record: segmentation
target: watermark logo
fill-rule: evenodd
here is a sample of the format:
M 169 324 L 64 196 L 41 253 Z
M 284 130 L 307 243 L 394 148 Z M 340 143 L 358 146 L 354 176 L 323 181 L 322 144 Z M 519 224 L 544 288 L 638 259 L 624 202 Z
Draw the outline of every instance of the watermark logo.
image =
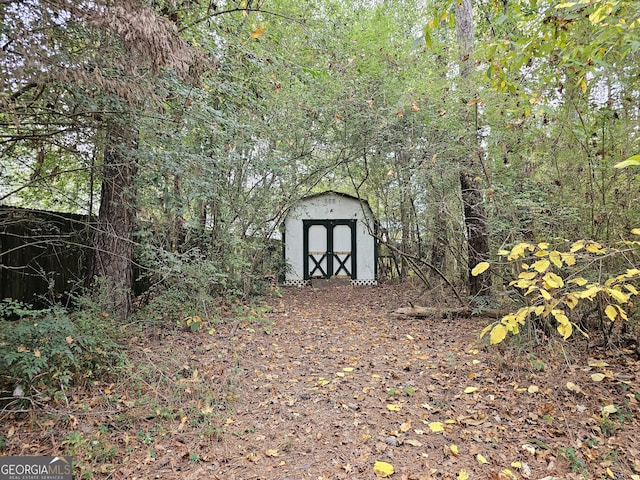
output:
M 0 480 L 72 480 L 72 458 L 69 456 L 56 457 L 36 456 L 12 456 L 0 457 Z

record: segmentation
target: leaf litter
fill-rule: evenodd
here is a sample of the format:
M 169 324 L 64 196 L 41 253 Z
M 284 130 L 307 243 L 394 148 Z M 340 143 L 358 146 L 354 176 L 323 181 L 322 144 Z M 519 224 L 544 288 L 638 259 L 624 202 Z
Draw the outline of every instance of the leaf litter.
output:
M 572 478 L 640 478 L 639 411 L 640 363 L 625 351 L 599 352 L 576 343 L 546 343 L 540 347 L 486 346 L 477 337 L 489 320 L 458 318 L 398 318 L 391 313 L 415 298 L 416 292 L 406 285 L 385 285 L 376 287 L 294 288 L 283 290 L 281 297 L 272 297 L 268 328 L 251 322 L 222 324 L 214 334 L 166 329 L 130 339 L 130 356 L 134 359 L 123 379 L 89 385 L 61 402 L 52 400 L 27 413 L 1 412 L 2 455 L 71 455 L 83 478 L 138 479 L 357 479 Z

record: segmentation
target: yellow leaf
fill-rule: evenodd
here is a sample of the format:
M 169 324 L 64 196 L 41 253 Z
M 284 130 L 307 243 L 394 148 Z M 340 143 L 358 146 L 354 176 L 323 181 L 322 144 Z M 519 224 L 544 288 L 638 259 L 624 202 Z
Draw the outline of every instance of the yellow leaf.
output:
M 549 247 L 549 243 L 545 242 L 543 242 L 538 244 L 538 248 L 541 250 L 547 250 Z
M 519 279 L 531 280 L 537 277 L 538 273 L 536 272 L 521 272 L 518 276 Z
M 548 259 L 541 259 L 534 263 L 532 266 L 535 270 L 541 273 L 546 271 L 549 267 L 550 263 Z
M 606 471 L 607 474 L 610 478 L 615 479 L 615 475 L 614 474 L 610 469 L 610 467 L 609 469 L 607 466 Z
M 343 372 L 337 372 L 335 375 L 339 377 L 345 377 L 345 373 Z
M 584 240 L 580 240 L 573 243 L 570 250 L 571 253 L 574 253 L 584 248 L 584 244 L 585 244 Z
M 616 308 L 612 305 L 608 305 L 605 309 L 605 313 L 610 320 L 613 321 L 617 318 L 618 312 Z
M 410 430 L 411 428 L 411 421 L 409 421 L 401 424 L 400 429 L 401 432 L 406 432 Z
M 631 233 L 635 235 L 640 235 L 640 228 L 635 228 L 631 230 Z
M 469 394 L 474 392 L 478 390 L 478 388 L 476 387 L 466 387 L 464 391 L 464 393 Z
M 601 382 L 605 377 L 605 375 L 601 373 L 595 373 L 591 375 L 591 379 L 595 382 Z
M 626 303 L 629 299 L 630 295 L 624 293 L 619 290 L 610 288 L 606 288 L 605 291 L 612 297 L 617 301 L 621 303 Z
M 346 367 L 342 369 L 344 370 L 343 371 L 347 372 L 351 372 L 355 369 L 352 367 Z
M 546 300 L 548 301 L 552 299 L 552 297 L 548 291 L 544 289 L 540 289 L 541 296 Z
M 413 439 L 408 439 L 403 442 L 410 445 L 411 445 L 415 447 L 421 447 L 422 445 L 422 443 L 417 440 Z
M 507 331 L 504 325 L 498 324 L 492 328 L 490 336 L 490 344 L 493 345 L 497 344 L 503 341 L 506 336 Z
M 543 278 L 543 279 L 550 287 L 551 288 L 561 288 L 564 286 L 564 282 L 561 277 L 551 272 L 548 272 Z
M 551 251 L 549 255 L 549 259 L 556 267 L 560 268 L 562 267 L 562 263 L 561 254 L 557 251 Z
M 521 243 L 513 247 L 510 253 L 507 258 L 508 260 L 512 260 L 516 259 L 520 257 L 524 257 L 524 253 L 526 249 L 531 246 L 527 243 Z
M 606 361 L 600 360 L 593 360 L 588 362 L 588 365 L 592 367 L 597 367 L 601 368 L 605 367 L 610 366 Z
M 503 469 L 501 473 L 502 473 L 506 476 L 510 478 L 516 478 L 516 477 L 511 470 L 507 469 Z
M 458 446 L 454 444 L 450 445 L 449 448 L 450 450 L 454 456 L 458 456 L 459 452 Z
M 488 262 L 480 262 L 472 269 L 471 273 L 473 276 L 477 276 L 484 272 L 485 271 L 491 266 Z
M 592 243 L 591 243 L 586 246 L 586 250 L 590 252 L 591 253 L 599 254 L 603 254 L 607 251 L 603 248 L 603 246 L 596 242 Z
M 522 468 L 522 462 L 518 461 L 513 461 L 510 466 L 514 468 L 518 469 Z
M 579 286 L 583 286 L 587 284 L 588 282 L 587 280 L 581 277 L 577 277 L 577 278 L 569 280 L 567 283 L 574 283 L 578 285 Z
M 436 433 L 444 431 L 444 424 L 440 422 L 432 422 L 428 424 L 428 425 L 430 429 L 433 433 Z
M 465 470 L 460 470 L 460 471 L 457 476 L 457 480 L 468 480 L 469 478 L 469 473 Z
M 277 449 L 269 449 L 265 451 L 265 456 L 270 457 L 278 457 L 279 454 Z
M 608 414 L 612 414 L 617 412 L 618 410 L 616 406 L 612 404 L 605 406 L 602 408 L 602 412 Z
M 479 463 L 483 464 L 487 464 L 488 462 L 488 460 L 481 454 L 477 454 L 476 457 Z
M 570 266 L 575 265 L 576 261 L 575 256 L 571 253 L 561 253 L 561 257 L 567 266 Z
M 389 463 L 380 461 L 376 461 L 373 468 L 374 472 L 378 477 L 385 478 L 391 476 L 394 472 L 394 466 Z
M 396 404 L 387 404 L 386 406 L 388 410 L 393 411 L 400 411 L 402 407 Z
M 558 325 L 557 329 L 558 331 L 566 341 L 571 335 L 572 333 L 572 327 L 571 323 L 562 323 Z
M 530 385 L 527 390 L 529 392 L 527 393 L 533 394 L 538 392 L 539 391 L 539 387 L 534 385 Z
M 481 339 L 493 328 L 494 324 L 489 324 L 482 330 L 479 336 L 480 340 Z

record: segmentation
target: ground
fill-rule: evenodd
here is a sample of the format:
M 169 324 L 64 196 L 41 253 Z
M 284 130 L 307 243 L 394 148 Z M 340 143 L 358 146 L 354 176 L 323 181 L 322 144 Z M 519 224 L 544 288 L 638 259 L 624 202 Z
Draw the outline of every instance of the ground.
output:
M 145 479 L 373 479 L 393 472 L 391 479 L 640 478 L 639 419 L 640 365 L 630 351 L 586 348 L 587 343 L 547 339 L 536 345 L 528 338 L 498 346 L 487 346 L 477 335 L 492 320 L 483 318 L 405 318 L 392 313 L 417 297 L 417 291 L 403 284 L 373 287 L 288 288 L 267 299 L 265 308 L 230 310 L 225 322 L 193 332 L 186 328 L 156 327 L 138 332 L 129 342 L 131 363 L 113 381 L 88 383 L 74 395 L 26 413 L 0 413 L 0 436 L 3 455 L 73 455 L 78 478 Z

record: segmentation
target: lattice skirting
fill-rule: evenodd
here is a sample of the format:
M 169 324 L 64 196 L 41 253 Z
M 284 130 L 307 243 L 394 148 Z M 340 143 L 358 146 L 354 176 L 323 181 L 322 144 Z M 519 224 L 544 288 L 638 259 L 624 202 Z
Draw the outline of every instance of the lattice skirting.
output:
M 311 284 L 310 280 L 303 280 L 298 279 L 294 280 L 285 280 L 282 285 L 285 286 L 302 287 L 306 286 L 310 286 Z
M 286 287 L 289 286 L 298 287 L 311 286 L 311 280 L 304 280 L 296 279 L 294 280 L 287 280 L 283 281 L 282 285 Z M 378 285 L 377 280 L 373 279 L 351 279 L 350 282 L 351 286 L 374 286 Z
M 354 286 L 374 286 L 378 284 L 376 279 L 352 279 L 351 281 L 351 285 Z

